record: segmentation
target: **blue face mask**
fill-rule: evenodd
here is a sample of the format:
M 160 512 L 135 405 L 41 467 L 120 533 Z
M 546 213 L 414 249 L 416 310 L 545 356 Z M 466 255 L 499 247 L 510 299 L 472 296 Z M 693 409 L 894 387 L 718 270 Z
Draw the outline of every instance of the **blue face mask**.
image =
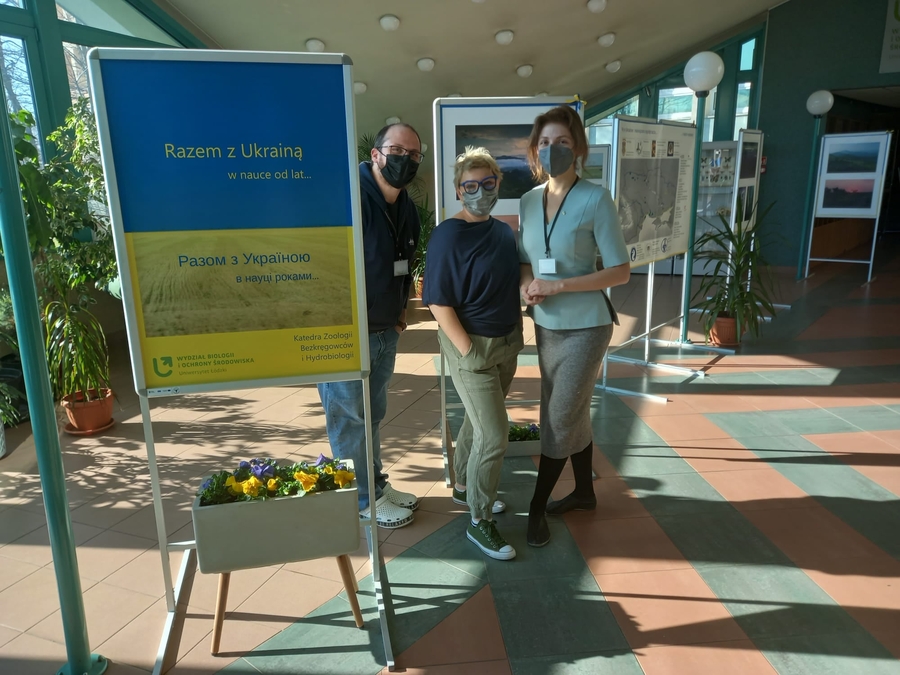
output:
M 479 186 L 478 190 L 473 195 L 462 191 L 462 202 L 466 210 L 471 214 L 475 216 L 481 217 L 489 215 L 496 204 L 499 196 L 499 183 L 494 190 L 490 191 L 485 190 L 483 186 Z
M 552 177 L 556 177 L 563 174 L 570 168 L 574 161 L 574 153 L 569 147 L 559 144 L 552 144 L 539 149 L 538 158 L 545 172 Z

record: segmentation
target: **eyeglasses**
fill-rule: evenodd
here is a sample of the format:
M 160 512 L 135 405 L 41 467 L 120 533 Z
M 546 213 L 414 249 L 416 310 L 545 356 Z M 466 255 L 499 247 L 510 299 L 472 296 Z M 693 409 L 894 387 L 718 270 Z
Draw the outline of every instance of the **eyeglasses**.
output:
M 387 145 L 381 147 L 387 149 L 387 153 L 379 147 L 379 151 L 384 155 L 409 156 L 412 161 L 418 164 L 422 162 L 424 158 L 424 154 L 421 152 L 413 150 L 409 150 L 401 146 L 395 145 Z
M 489 192 L 495 190 L 498 184 L 499 180 L 496 175 L 492 175 L 486 177 L 480 181 L 471 180 L 462 182 L 459 186 L 468 194 L 475 194 L 480 187 Z

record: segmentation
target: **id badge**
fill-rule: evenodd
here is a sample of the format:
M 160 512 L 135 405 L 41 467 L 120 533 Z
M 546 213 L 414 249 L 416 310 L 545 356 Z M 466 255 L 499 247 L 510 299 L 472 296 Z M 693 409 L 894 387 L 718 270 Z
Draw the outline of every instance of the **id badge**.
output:
M 538 270 L 540 274 L 556 274 L 556 260 L 553 258 L 545 258 L 543 259 L 539 259 Z
M 398 260 L 394 261 L 394 277 L 405 276 L 409 274 L 409 261 L 404 259 L 405 260 Z

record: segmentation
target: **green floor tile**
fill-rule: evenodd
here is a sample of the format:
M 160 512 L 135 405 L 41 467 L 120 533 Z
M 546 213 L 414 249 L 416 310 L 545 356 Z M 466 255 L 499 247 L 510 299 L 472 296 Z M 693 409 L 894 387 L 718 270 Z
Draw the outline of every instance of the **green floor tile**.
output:
M 552 576 L 537 584 L 532 580 L 503 581 L 492 583 L 491 587 L 509 659 L 525 659 L 537 657 L 596 653 L 598 647 L 625 652 L 629 650 L 627 642 L 593 577 L 585 567 L 581 575 L 569 577 Z
M 827 633 L 865 633 L 864 629 L 840 606 L 836 603 L 803 572 L 789 564 L 781 565 L 742 565 L 698 568 L 703 579 L 729 611 L 751 640 L 798 635 L 806 636 Z
M 801 435 L 856 432 L 860 430 L 858 427 L 828 410 L 815 408 L 811 409 L 776 411 L 765 413 L 769 419 L 775 421 L 791 430 L 794 434 Z
M 484 561 L 485 557 L 465 536 L 468 517 L 461 516 L 418 543 L 414 544 L 412 548 L 429 557 L 454 567 L 467 574 L 480 579 L 486 578 L 486 571 Z
M 788 426 L 777 421 L 767 412 L 742 412 L 740 413 L 707 413 L 706 417 L 724 431 L 734 438 L 765 436 L 791 436 L 797 433 Z
M 629 487 L 651 514 L 657 518 L 667 515 L 678 515 L 707 512 L 713 504 L 725 504 L 724 498 L 716 491 L 698 474 L 693 474 L 676 474 L 661 476 L 630 476 L 623 478 Z
M 577 655 L 542 657 L 528 659 L 510 659 L 512 675 L 643 675 L 643 671 L 634 655 L 628 650 L 616 651 Z
M 501 532 L 508 543 L 516 549 L 517 555 L 513 561 L 498 561 L 485 557 L 485 564 L 490 585 L 506 581 L 533 580 L 537 583 L 541 580 L 555 576 L 577 576 L 586 569 L 586 563 L 579 549 L 562 519 L 547 517 L 551 535 L 551 543 L 541 548 L 528 547 L 526 539 L 527 518 L 521 517 L 515 526 L 503 526 Z
M 614 466 L 621 476 L 659 476 L 671 474 L 694 473 L 694 469 L 683 459 L 667 445 L 624 445 L 605 443 L 603 447 L 603 452 Z
M 840 371 L 836 369 L 827 369 L 827 372 L 823 372 L 817 369 L 795 369 L 791 368 L 782 370 L 765 370 L 759 373 L 760 376 L 774 384 L 781 386 L 819 386 L 827 384 L 831 382 L 836 378 Z
M 879 643 L 866 633 L 838 634 L 780 637 L 756 640 L 755 643 L 780 675 L 856 675 L 900 675 L 900 663 Z
M 829 408 L 829 411 L 840 418 L 864 431 L 877 431 L 896 430 L 900 429 L 900 413 L 886 406 L 863 406 L 861 407 L 849 407 Z
M 593 432 L 594 440 L 597 444 L 638 445 L 656 445 L 662 443 L 660 437 L 636 417 L 631 419 L 625 418 L 618 418 L 610 420 L 593 420 Z
M 698 570 L 702 567 L 741 565 L 792 565 L 789 559 L 764 536 L 741 514 L 727 502 L 709 504 L 703 512 L 677 516 L 657 516 L 657 522 L 682 553 Z

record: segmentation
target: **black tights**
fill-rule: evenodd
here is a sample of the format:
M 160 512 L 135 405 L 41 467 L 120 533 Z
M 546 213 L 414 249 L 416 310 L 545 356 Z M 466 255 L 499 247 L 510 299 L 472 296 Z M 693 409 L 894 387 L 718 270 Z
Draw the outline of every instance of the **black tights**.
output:
M 543 514 L 545 507 L 566 463 L 566 458 L 554 459 L 542 454 L 540 460 L 534 495 L 530 505 L 530 514 L 535 516 Z M 574 494 L 580 498 L 588 499 L 593 496 L 592 471 L 592 464 L 593 444 L 591 443 L 581 451 L 572 455 L 571 458 L 575 482 Z

